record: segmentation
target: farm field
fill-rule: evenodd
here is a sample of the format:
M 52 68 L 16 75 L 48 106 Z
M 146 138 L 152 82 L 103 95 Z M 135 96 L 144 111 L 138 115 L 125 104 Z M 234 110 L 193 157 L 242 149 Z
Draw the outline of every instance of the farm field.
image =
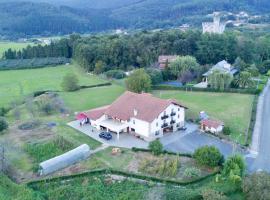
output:
M 246 143 L 245 142 L 245 135 L 248 129 L 251 116 L 252 104 L 254 97 L 253 95 L 242 94 L 228 93 L 219 93 L 197 92 L 173 91 L 155 91 L 154 94 L 159 97 L 164 98 L 172 98 L 176 99 L 188 107 L 186 119 L 197 119 L 200 111 L 204 111 L 212 118 L 223 121 L 225 124 L 231 128 L 232 134 L 231 133 L 230 138 L 242 144 Z
M 61 90 L 61 86 L 62 79 L 67 73 L 72 72 L 76 74 L 79 79 L 79 85 L 91 85 L 98 84 L 106 82 L 105 81 L 93 75 L 89 75 L 83 72 L 78 68 L 74 65 L 69 66 L 65 66 L 49 67 L 38 69 L 13 70 L 9 71 L 0 71 L 0 107 L 4 106 L 8 106 L 11 101 L 22 100 L 22 98 L 36 91 L 49 90 Z
M 0 59 L 1 59 L 4 52 L 10 48 L 13 50 L 19 50 L 24 48 L 28 46 L 29 45 L 34 45 L 33 43 L 29 43 L 25 42 L 27 43 L 20 42 L 22 43 L 18 42 L 0 42 Z

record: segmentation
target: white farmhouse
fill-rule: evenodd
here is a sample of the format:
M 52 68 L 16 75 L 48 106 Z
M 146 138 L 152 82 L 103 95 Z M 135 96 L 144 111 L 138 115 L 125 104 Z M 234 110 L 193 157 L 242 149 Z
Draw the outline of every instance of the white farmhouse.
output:
M 222 132 L 224 127 L 224 123 L 222 122 L 210 119 L 205 119 L 201 121 L 201 130 L 207 132 L 213 133 L 214 134 L 218 134 Z
M 185 110 L 187 108 L 175 100 L 171 99 L 165 100 L 157 98 L 147 93 L 138 94 L 127 91 L 117 99 L 110 105 L 105 106 L 77 114 L 77 119 L 84 122 L 88 122 L 99 130 L 105 130 L 117 134 L 117 138 L 119 139 L 121 133 L 130 133 L 147 141 L 151 141 L 161 137 L 165 134 L 169 132 L 175 131 L 179 128 L 184 126 L 185 116 Z

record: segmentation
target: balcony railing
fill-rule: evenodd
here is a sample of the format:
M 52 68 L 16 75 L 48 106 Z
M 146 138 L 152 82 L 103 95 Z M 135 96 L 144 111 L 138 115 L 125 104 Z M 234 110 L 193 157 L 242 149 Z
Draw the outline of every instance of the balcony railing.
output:
M 174 124 L 176 121 L 175 120 L 171 120 L 170 123 L 170 124 Z
M 165 128 L 168 127 L 168 123 L 164 123 L 161 127 L 161 128 Z
M 173 112 L 169 115 L 171 116 L 175 116 L 176 114 L 177 113 Z
M 167 119 L 169 116 L 167 115 L 165 115 L 161 117 L 161 120 Z

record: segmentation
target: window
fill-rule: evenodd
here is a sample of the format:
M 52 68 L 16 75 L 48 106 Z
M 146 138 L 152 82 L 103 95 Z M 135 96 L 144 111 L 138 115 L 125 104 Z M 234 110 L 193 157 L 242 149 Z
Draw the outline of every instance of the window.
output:
M 156 127 L 158 127 L 158 122 L 156 122 Z
M 172 112 L 175 110 L 172 108 L 171 111 Z
M 178 108 L 178 111 L 180 111 L 180 108 Z
M 135 125 L 135 120 L 133 120 L 133 124 Z
M 180 115 L 178 113 L 178 118 L 180 118 Z
M 156 131 L 155 134 L 155 136 L 159 135 L 159 131 Z

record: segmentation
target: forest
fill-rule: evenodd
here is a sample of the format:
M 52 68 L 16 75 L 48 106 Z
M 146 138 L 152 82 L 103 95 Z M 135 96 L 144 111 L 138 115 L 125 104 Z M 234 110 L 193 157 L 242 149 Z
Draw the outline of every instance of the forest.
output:
M 128 70 L 134 68 L 155 66 L 159 55 L 177 55 L 182 56 L 189 55 L 195 57 L 200 65 L 212 65 L 222 60 L 226 60 L 233 65 L 237 60 L 237 64 L 242 70 L 249 67 L 256 67 L 262 73 L 266 73 L 270 68 L 270 35 L 254 36 L 248 36 L 234 32 L 228 32 L 222 35 L 210 34 L 203 34 L 198 31 L 192 31 L 184 32 L 173 30 L 168 31 L 152 32 L 143 31 L 132 35 L 98 35 L 86 37 L 81 37 L 78 35 L 72 35 L 67 39 L 63 39 L 50 45 L 40 46 L 29 46 L 26 48 L 18 51 L 10 49 L 3 54 L 3 59 L 26 59 L 48 57 L 61 57 L 72 58 L 87 71 L 93 71 L 97 68 L 101 68 L 101 72 L 117 69 Z
M 215 11 L 224 11 L 236 13 L 243 11 L 256 15 L 258 14 L 262 16 L 261 20 L 256 21 L 256 23 L 262 23 L 269 22 L 269 14 L 270 4 L 268 0 L 195 0 L 188 1 L 186 0 L 125 0 L 113 0 L 109 2 L 102 0 L 94 0 L 88 1 L 84 0 L 76 1 L 72 0 L 68 1 L 36 0 L 31 0 L 25 1 L 19 0 L 15 0 L 11 2 L 0 0 L 0 34 L 3 38 L 14 39 L 24 37 L 29 37 L 35 35 L 59 35 L 75 33 L 88 33 L 113 30 L 120 28 L 132 30 L 137 29 L 154 29 L 159 28 L 163 29 L 180 26 L 184 23 L 187 23 L 194 27 L 200 27 L 202 21 L 209 20 L 207 15 Z

